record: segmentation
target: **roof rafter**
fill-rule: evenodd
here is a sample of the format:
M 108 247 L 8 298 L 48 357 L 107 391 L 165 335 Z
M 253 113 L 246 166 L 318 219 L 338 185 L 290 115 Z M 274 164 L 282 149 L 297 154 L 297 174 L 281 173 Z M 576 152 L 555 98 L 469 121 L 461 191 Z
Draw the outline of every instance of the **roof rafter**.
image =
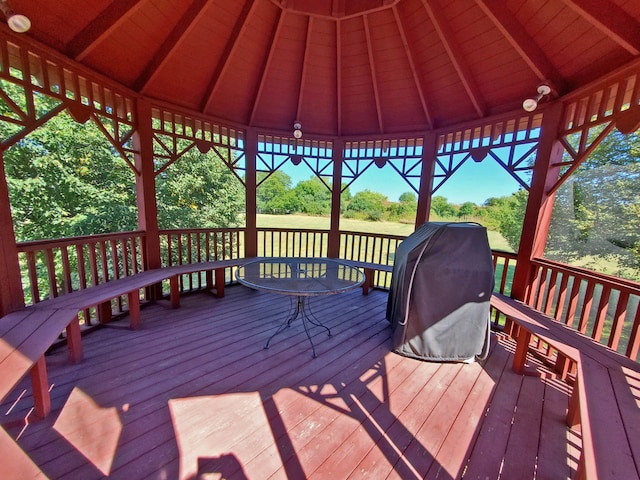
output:
M 403 26 L 396 6 L 394 5 L 392 9 L 401 39 L 404 47 L 415 84 L 423 111 L 428 124 L 430 128 L 435 127 L 429 111 L 423 89 L 416 69 L 412 51 L 406 37 L 405 31 Z
M 308 19 L 305 48 L 304 52 L 301 75 L 300 78 L 298 99 L 296 111 L 296 119 L 300 119 L 303 97 L 304 86 L 307 74 L 307 68 L 310 49 L 311 51 L 310 44 L 311 32 L 313 24 L 314 17 L 310 16 Z
M 228 68 L 230 59 L 237 48 L 239 43 L 238 40 L 240 36 L 246 28 L 248 19 L 251 15 L 257 2 L 254 0 L 247 0 L 244 5 L 231 33 L 228 38 L 224 50 L 213 74 L 204 96 L 205 101 L 201 105 L 201 111 L 205 112 L 209 109 L 221 79 Z
M 442 14 L 442 8 L 438 5 L 437 0 L 422 0 L 422 4 L 427 12 L 442 43 L 462 83 L 465 90 L 479 117 L 486 117 L 486 105 L 472 74 L 467 64 L 464 60 L 464 56 L 458 44 L 455 42 L 453 33 L 450 29 L 448 23 Z
M 636 56 L 640 54 L 640 29 L 637 21 L 614 3 L 607 0 L 563 0 L 565 4 L 629 52 Z
M 272 62 L 275 48 L 275 44 L 284 23 L 284 10 L 280 10 L 278 14 L 278 20 L 272 34 L 271 40 L 269 43 L 269 51 L 262 70 L 259 86 L 255 95 L 252 110 L 248 124 L 249 126 L 253 126 L 254 121 L 258 105 L 262 96 L 263 91 L 266 80 L 266 74 Z
M 374 97 L 380 133 L 384 133 L 384 127 L 382 119 L 382 115 L 378 88 L 378 84 L 376 75 L 375 64 L 372 48 L 372 43 L 368 19 L 368 15 L 366 14 L 362 16 L 366 39 L 369 63 L 371 74 L 374 93 Z
M 147 63 L 141 73 L 136 80 L 134 84 L 134 89 L 143 93 L 148 85 L 160 71 L 162 66 L 168 61 L 173 51 L 179 47 L 188 32 L 202 13 L 209 0 L 193 0 L 191 5 L 179 20 L 173 29 L 165 39 L 161 46 L 157 49 L 151 60 Z
M 134 15 L 137 8 L 143 3 L 142 0 L 133 1 L 127 0 L 114 0 L 88 24 L 73 37 L 66 47 L 67 56 L 81 62 L 99 43 L 104 38 L 119 24 Z
M 548 81 L 559 94 L 563 93 L 566 87 L 565 83 L 560 74 L 532 37 L 528 35 L 521 24 L 509 10 L 504 5 L 503 0 L 476 0 L 477 4 L 489 18 L 538 78 L 541 81 Z

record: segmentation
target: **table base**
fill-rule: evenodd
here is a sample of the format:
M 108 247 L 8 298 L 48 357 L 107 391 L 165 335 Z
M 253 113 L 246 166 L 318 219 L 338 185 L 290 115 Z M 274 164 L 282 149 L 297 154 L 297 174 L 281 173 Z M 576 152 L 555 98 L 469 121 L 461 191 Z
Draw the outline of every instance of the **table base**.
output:
M 292 305 L 291 312 L 288 319 L 284 322 L 268 340 L 264 348 L 268 349 L 272 339 L 291 325 L 291 324 L 296 318 L 301 317 L 304 329 L 311 346 L 313 359 L 317 357 L 314 345 L 309 331 L 309 327 L 307 321 L 313 325 L 323 328 L 327 331 L 329 337 L 331 336 L 331 332 L 329 328 L 323 324 L 316 318 L 313 315 L 307 304 L 307 296 L 295 296 L 295 306 Z

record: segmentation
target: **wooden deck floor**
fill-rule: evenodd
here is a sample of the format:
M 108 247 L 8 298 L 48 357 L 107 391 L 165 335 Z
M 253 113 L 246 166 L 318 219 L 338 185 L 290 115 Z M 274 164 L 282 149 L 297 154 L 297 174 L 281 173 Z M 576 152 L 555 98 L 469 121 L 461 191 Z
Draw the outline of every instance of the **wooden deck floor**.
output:
M 428 363 L 405 358 L 390 352 L 390 327 L 385 319 L 386 293 L 378 290 L 365 297 L 359 291 L 312 300 L 313 312 L 331 328 L 333 337 L 314 329 L 318 358 L 313 359 L 307 338 L 298 322 L 274 339 L 268 351 L 262 346 L 289 310 L 289 298 L 233 286 L 221 300 L 204 292 L 184 297 L 178 311 L 154 304 L 143 310 L 143 329 L 128 331 L 125 322 L 117 322 L 84 337 L 85 359 L 81 365 L 68 365 L 64 348 L 48 356 L 53 412 L 47 419 L 31 422 L 29 391 L 19 391 L 3 406 L 4 424 L 15 423 L 8 429 L 49 477 L 71 479 L 175 479 L 364 478 L 565 479 L 574 476 L 580 438 L 563 424 L 569 395 L 565 384 L 551 378 L 521 377 L 509 370 L 514 344 L 498 335 L 488 360 L 470 365 Z M 15 420 L 27 417 L 26 426 Z

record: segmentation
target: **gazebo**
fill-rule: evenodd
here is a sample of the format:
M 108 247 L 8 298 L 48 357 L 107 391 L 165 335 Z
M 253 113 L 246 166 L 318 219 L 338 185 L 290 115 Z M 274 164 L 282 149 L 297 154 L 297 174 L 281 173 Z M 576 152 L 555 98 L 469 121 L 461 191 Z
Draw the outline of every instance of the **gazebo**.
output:
M 200 0 L 0 1 L 0 7 L 11 22 L 0 25 L 0 100 L 4 107 L 0 120 L 12 124 L 12 136 L 0 139 L 0 155 L 65 109 L 77 122 L 94 122 L 135 174 L 139 230 L 88 237 L 17 243 L 3 161 L 0 179 L 0 316 L 25 310 L 25 289 L 30 291 L 31 304 L 152 270 L 200 262 L 287 254 L 339 258 L 375 269 L 374 264 L 390 267 L 399 237 L 342 231 L 340 223 L 340 186 L 354 183 L 370 166 L 389 167 L 417 192 L 416 227 L 428 220 L 432 195 L 467 162 L 498 162 L 529 194 L 518 253 L 493 252 L 497 289 L 620 353 L 624 361 L 637 361 L 640 344 L 639 283 L 591 272 L 543 258 L 555 193 L 614 128 L 626 135 L 640 128 L 640 3 L 632 0 L 352 0 Z M 242 228 L 210 230 L 161 230 L 157 222 L 155 178 L 185 154 L 185 147 L 217 154 L 238 177 L 246 188 L 246 225 Z M 332 191 L 331 227 L 323 232 L 257 228 L 256 193 L 261 175 L 273 174 L 284 162 L 303 163 Z M 391 466 L 383 476 L 436 477 L 437 465 L 447 471 L 447 460 L 425 447 L 436 462 L 424 467 L 387 436 L 384 422 L 354 393 L 367 439 L 378 446 Z M 284 450 L 296 448 L 291 428 L 275 420 L 278 407 L 265 387 L 258 402 L 239 405 L 246 415 L 256 404 L 265 410 L 274 439 L 285 431 L 290 443 L 278 450 L 282 464 L 267 476 L 344 475 L 337 466 L 348 450 L 309 470 L 304 455 L 285 455 Z M 487 432 L 470 430 L 467 455 L 447 478 L 494 471 L 481 462 Z M 55 441 L 16 440 L 45 474 L 65 476 L 55 464 Z M 230 268 L 215 272 L 181 277 L 177 288 L 182 292 L 233 283 Z M 85 324 L 107 323 L 114 310 L 127 313 L 127 294 L 84 311 Z M 276 303 L 232 293 L 225 300 L 263 311 Z M 129 476 L 133 470 L 103 468 L 94 460 L 95 472 L 79 466 L 76 474 Z M 564 477 L 586 473 L 578 464 L 579 441 L 567 434 L 575 457 Z M 201 440 L 188 429 L 175 433 L 179 451 Z M 366 278 L 374 287 L 388 287 L 388 269 L 380 268 Z M 187 427 L 189 406 L 171 397 L 172 419 L 182 416 Z M 225 471 L 209 457 L 209 469 L 184 470 L 184 454 L 179 476 Z M 569 391 L 540 360 L 532 360 L 565 396 Z M 24 91 L 24 109 L 3 90 L 9 83 Z M 224 463 L 240 479 L 242 458 L 231 456 Z M 366 309 L 366 301 L 385 302 L 380 291 L 358 300 L 357 308 Z M 301 383 L 295 392 L 316 399 L 323 393 Z M 512 344 L 504 335 L 502 353 L 491 358 L 504 364 Z M 41 95 L 55 100 L 56 106 L 47 112 L 37 106 Z M 143 298 L 162 302 L 158 288 L 143 288 Z M 555 358 L 558 352 L 540 340 L 541 358 Z M 213 402 L 238 423 L 231 404 Z M 640 454 L 635 446 L 631 461 L 640 475 Z M 392 364 L 376 363 L 378 381 Z M 355 465 L 350 475 L 367 474 L 365 463 Z M 420 436 L 405 421 L 401 435 Z M 345 354 L 343 371 L 360 361 Z M 162 479 L 161 472 L 150 467 L 143 475 Z M 381 405 L 394 401 L 387 384 Z M 637 426 L 627 433 L 630 445 L 638 438 Z M 17 32 L 25 22 L 16 13 L 31 20 L 27 32 Z M 638 377 L 633 377 L 635 403 L 639 403 Z M 542 430 L 537 452 L 544 451 L 546 430 Z M 15 439 L 19 430 L 14 422 L 6 427 Z M 44 265 L 46 278 L 38 278 L 37 264 Z M 546 397 L 549 405 L 560 403 L 553 393 Z M 19 401 L 15 392 L 4 400 Z M 44 280 L 49 291 L 38 291 Z M 537 463 L 537 472 L 549 472 Z

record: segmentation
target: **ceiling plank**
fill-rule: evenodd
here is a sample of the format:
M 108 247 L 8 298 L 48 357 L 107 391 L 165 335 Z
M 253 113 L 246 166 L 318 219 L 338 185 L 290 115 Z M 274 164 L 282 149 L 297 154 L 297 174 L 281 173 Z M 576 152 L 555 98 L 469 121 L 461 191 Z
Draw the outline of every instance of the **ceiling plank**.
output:
M 633 55 L 637 56 L 640 55 L 640 24 L 622 9 L 612 2 L 607 0 L 563 0 L 565 4 Z
M 515 17 L 504 5 L 503 0 L 476 0 L 477 4 L 489 18 L 538 78 L 541 82 L 544 81 L 551 83 L 551 87 L 560 95 L 564 93 L 566 88 L 566 84 L 558 70 L 554 66 L 535 41 L 526 31 L 520 23 Z
M 407 40 L 404 28 L 401 21 L 397 6 L 393 5 L 392 9 L 398 29 L 406 54 L 419 97 L 423 112 L 427 121 L 428 126 L 432 129 L 434 128 L 434 124 L 428 108 L 423 88 L 421 84 L 419 76 L 416 69 L 411 48 Z
M 242 35 L 246 28 L 248 19 L 251 15 L 257 2 L 254 0 L 247 0 L 244 5 L 231 33 L 228 38 L 222 55 L 211 78 L 211 80 L 203 97 L 205 100 L 201 106 L 202 113 L 209 109 L 217 90 L 220 85 L 220 81 L 229 67 L 230 59 L 238 47 L 240 35 Z
M 75 35 L 65 48 L 67 56 L 78 61 L 82 61 L 100 42 L 104 38 L 119 24 L 132 16 L 136 13 L 137 8 L 143 4 L 142 0 L 133 1 L 127 0 L 114 0 L 89 23 Z
M 264 64 L 260 78 L 259 86 L 255 94 L 253 104 L 252 110 L 248 124 L 248 126 L 253 126 L 259 103 L 260 103 L 267 77 L 267 73 L 273 60 L 276 40 L 279 36 L 284 23 L 284 10 L 280 10 L 278 14 L 278 20 L 274 29 L 269 45 L 270 45 L 268 54 Z
M 481 118 L 486 116 L 486 107 L 484 99 L 465 60 L 462 51 L 454 39 L 455 37 L 442 13 L 442 9 L 436 0 L 422 0 L 422 3 L 429 16 L 438 35 L 462 83 L 464 88 L 478 115 Z
M 383 123 L 378 85 L 376 74 L 375 63 L 372 48 L 372 44 L 370 30 L 369 26 L 368 15 L 364 14 L 363 17 L 363 23 L 365 32 L 367 47 L 369 62 L 374 93 L 374 97 L 380 133 L 384 133 L 384 127 Z
M 156 51 L 152 58 L 146 65 L 134 83 L 134 90 L 143 93 L 149 84 L 155 77 L 169 60 L 173 51 L 178 48 L 188 32 L 195 24 L 197 19 L 201 16 L 204 9 L 209 0 L 194 0 L 190 7 L 186 11 L 169 34 L 161 45 Z
M 307 75 L 307 69 L 311 47 L 310 44 L 311 34 L 313 23 L 314 18 L 310 16 L 308 19 L 305 49 L 303 57 L 302 70 L 299 85 L 299 92 L 296 113 L 296 120 L 301 120 L 301 113 L 303 101 L 303 97 L 304 87 Z

